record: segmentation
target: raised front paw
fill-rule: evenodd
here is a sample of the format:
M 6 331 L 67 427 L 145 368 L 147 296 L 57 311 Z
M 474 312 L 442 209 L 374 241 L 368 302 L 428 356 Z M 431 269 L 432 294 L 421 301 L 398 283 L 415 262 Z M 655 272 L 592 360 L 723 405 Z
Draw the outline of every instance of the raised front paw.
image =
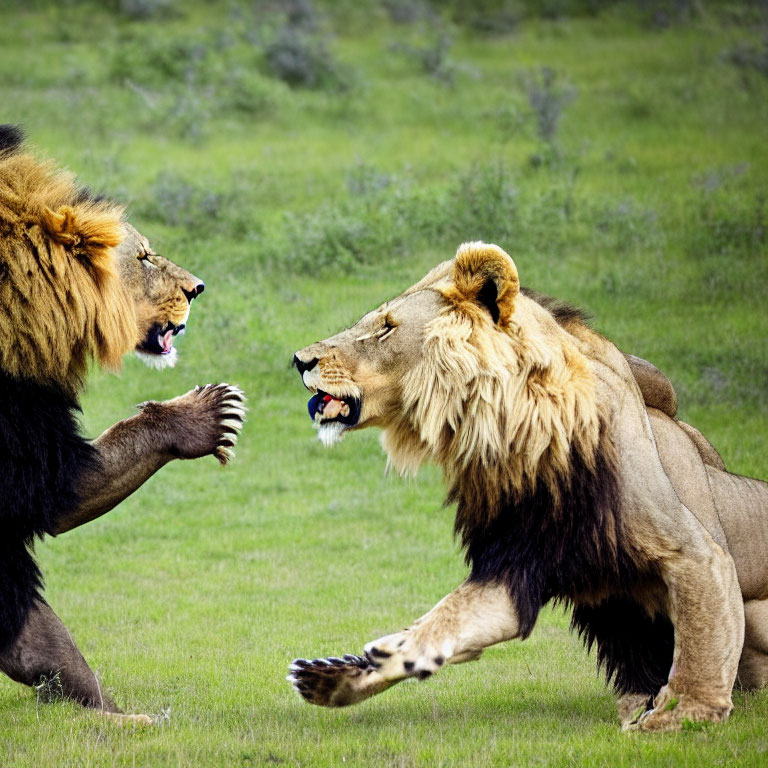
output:
M 349 654 L 341 658 L 332 657 L 327 659 L 297 659 L 290 665 L 290 673 L 286 678 L 307 702 L 321 706 L 332 707 L 346 706 L 360 702 L 389 688 L 396 681 L 386 681 L 376 670 L 368 658 Z
M 190 459 L 213 455 L 225 466 L 234 456 L 234 451 L 245 417 L 245 396 L 238 387 L 222 383 L 199 386 L 183 395 L 163 403 L 149 402 L 140 406 L 148 417 L 157 421 L 160 428 L 165 430 L 171 453 L 179 458 Z

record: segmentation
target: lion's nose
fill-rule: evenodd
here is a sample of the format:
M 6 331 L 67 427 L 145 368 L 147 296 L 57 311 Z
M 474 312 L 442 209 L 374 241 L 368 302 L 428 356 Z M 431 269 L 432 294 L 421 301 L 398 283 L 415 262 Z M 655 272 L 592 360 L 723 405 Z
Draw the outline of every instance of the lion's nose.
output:
M 205 284 L 201 281 L 195 285 L 190 290 L 182 289 L 188 301 L 191 302 L 194 298 L 202 293 L 205 289 Z
M 298 356 L 299 355 L 294 355 L 293 360 L 293 364 L 297 369 L 301 375 L 308 371 L 312 370 L 318 362 L 318 358 L 314 358 L 307 362 L 302 361 Z

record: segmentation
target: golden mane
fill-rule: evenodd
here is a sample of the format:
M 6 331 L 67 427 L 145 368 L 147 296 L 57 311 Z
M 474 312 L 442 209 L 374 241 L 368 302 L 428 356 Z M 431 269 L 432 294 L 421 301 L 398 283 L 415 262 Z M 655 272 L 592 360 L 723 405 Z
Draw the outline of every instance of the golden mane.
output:
M 425 459 L 432 459 L 443 468 L 453 497 L 471 497 L 473 514 L 495 515 L 501 498 L 519 499 L 543 483 L 557 507 L 564 483 L 568 482 L 575 453 L 587 470 L 593 471 L 600 446 L 603 420 L 596 398 L 594 378 L 575 340 L 541 304 L 519 292 L 515 263 L 500 249 L 477 242 L 460 247 L 447 283 L 445 265 L 433 271 L 436 289 L 448 300 L 444 310 L 427 324 L 420 363 L 406 375 L 402 383 L 403 411 L 399 420 L 385 431 L 382 439 L 391 465 L 401 473 L 412 474 Z M 495 319 L 478 298 L 489 281 L 494 282 Z
M 30 379 L 61 388 L 73 396 L 81 385 L 90 357 L 113 369 L 119 368 L 123 354 L 136 345 L 138 332 L 133 305 L 118 277 L 112 249 L 124 238 L 122 209 L 109 201 L 94 200 L 75 185 L 72 175 L 56 169 L 52 163 L 40 161 L 29 155 L 9 151 L 0 153 L 0 369 L 14 377 Z

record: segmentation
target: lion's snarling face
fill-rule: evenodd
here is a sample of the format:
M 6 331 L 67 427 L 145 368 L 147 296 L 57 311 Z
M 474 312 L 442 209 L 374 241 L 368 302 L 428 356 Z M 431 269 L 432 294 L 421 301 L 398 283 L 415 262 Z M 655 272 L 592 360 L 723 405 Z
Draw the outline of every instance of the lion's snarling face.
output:
M 175 335 L 185 332 L 191 301 L 203 291 L 206 286 L 200 279 L 153 251 L 147 239 L 131 226 L 124 223 L 126 236 L 114 252 L 121 281 L 134 302 L 139 340 L 136 350 L 138 356 L 149 365 L 160 368 L 175 365 L 177 351 L 173 345 Z
M 313 393 L 308 405 L 310 415 L 318 429 L 320 438 L 326 445 L 336 442 L 346 430 L 371 426 L 386 428 L 401 410 L 403 397 L 402 384 L 406 374 L 418 363 L 423 345 L 426 326 L 440 311 L 446 302 L 433 285 L 426 279 L 398 297 L 387 302 L 364 316 L 351 328 L 296 352 L 294 362 L 306 387 Z

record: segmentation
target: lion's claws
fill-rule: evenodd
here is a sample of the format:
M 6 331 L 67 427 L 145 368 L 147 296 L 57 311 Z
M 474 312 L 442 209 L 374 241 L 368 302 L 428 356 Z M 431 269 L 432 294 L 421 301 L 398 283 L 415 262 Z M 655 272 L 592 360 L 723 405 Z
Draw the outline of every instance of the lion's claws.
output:
M 343 658 L 335 657 L 312 659 L 295 659 L 289 667 L 290 673 L 286 678 L 300 695 L 307 701 L 317 705 L 333 707 L 343 706 L 353 703 L 359 699 L 350 695 L 347 689 L 362 675 L 374 671 L 366 658 L 346 653 Z
M 210 384 L 195 389 L 202 397 L 213 396 L 221 400 L 218 404 L 220 419 L 218 423 L 221 431 L 217 444 L 213 452 L 222 465 L 227 465 L 235 456 L 234 450 L 245 420 L 246 409 L 244 393 L 238 387 L 224 383 L 214 385 Z

